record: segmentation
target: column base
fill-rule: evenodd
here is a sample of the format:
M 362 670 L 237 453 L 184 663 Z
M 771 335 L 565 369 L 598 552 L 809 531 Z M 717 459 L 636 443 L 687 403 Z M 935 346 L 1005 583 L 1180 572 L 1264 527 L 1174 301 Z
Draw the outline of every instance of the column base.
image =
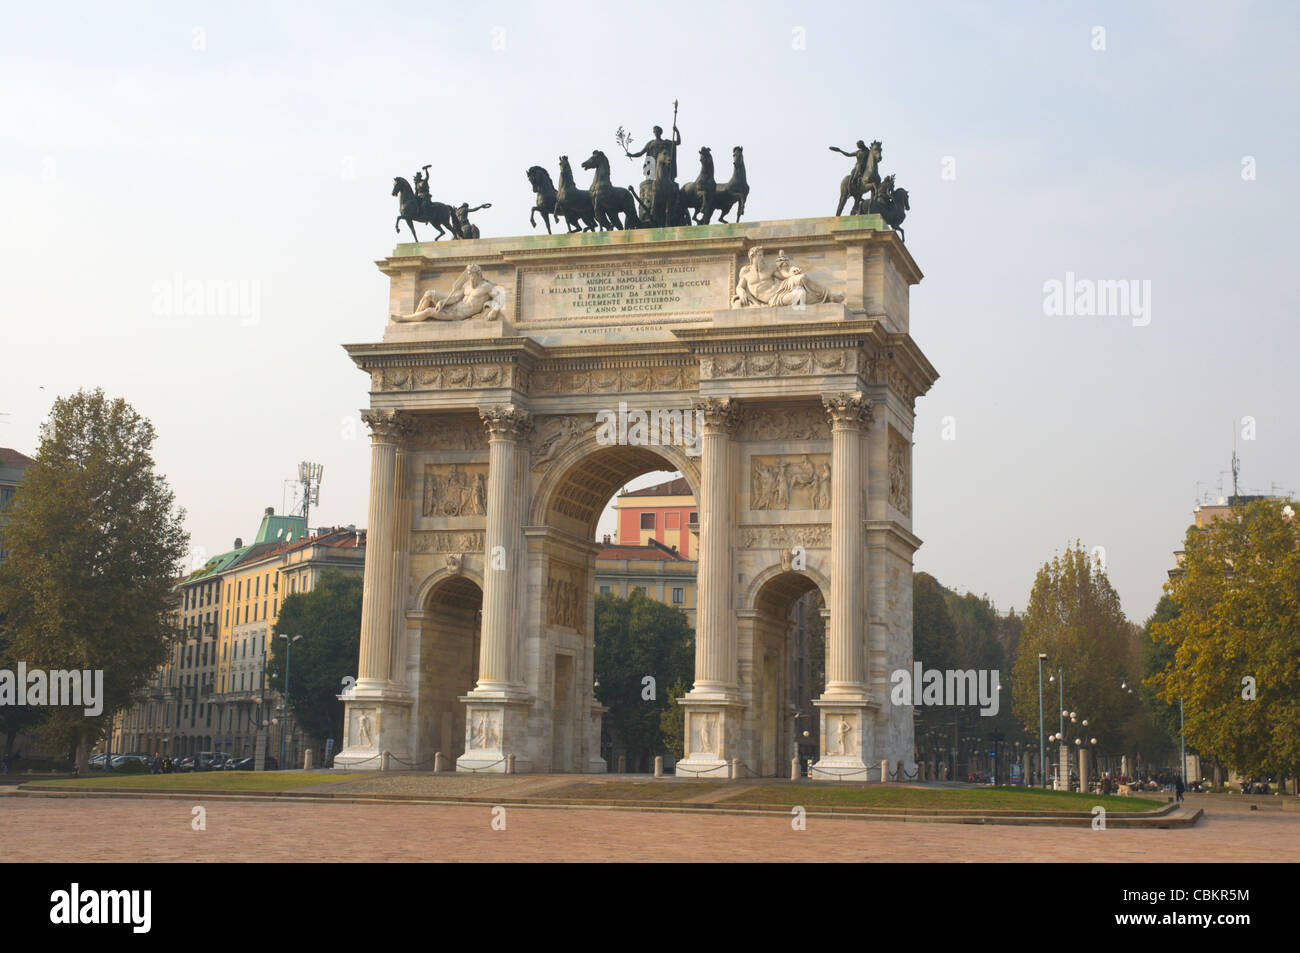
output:
M 739 741 L 742 735 L 743 705 L 737 700 L 729 699 L 722 695 L 718 697 L 698 697 L 694 691 L 678 701 L 686 709 L 684 757 L 676 763 L 675 771 L 678 775 L 689 778 L 696 777 L 731 778 L 731 759 L 739 756 Z M 748 774 L 756 774 L 752 767 L 741 764 L 742 777 Z
M 509 767 L 509 757 L 514 755 L 514 773 L 531 773 L 533 766 L 528 747 L 527 718 L 532 699 L 517 692 L 476 692 L 457 699 L 466 705 L 466 737 L 465 752 L 456 759 L 456 772 L 506 774 Z
M 363 685 L 360 681 L 349 694 L 338 696 L 345 704 L 344 744 L 334 759 L 334 766 L 339 769 L 377 771 L 383 768 L 382 752 L 389 751 L 392 755 L 390 767 L 396 770 L 411 770 L 410 731 L 409 730 L 412 699 L 408 693 L 384 682 Z
M 866 696 L 824 696 L 812 703 L 819 709 L 821 758 L 809 768 L 809 779 L 849 782 L 865 782 L 869 780 L 880 780 L 880 764 L 874 763 L 874 713 L 878 706 Z

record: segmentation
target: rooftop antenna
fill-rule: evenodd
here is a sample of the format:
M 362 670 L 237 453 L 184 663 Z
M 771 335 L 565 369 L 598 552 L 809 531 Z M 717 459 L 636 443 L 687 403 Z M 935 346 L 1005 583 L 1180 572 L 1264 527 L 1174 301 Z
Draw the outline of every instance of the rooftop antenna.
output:
M 302 487 L 302 514 L 306 529 L 311 504 L 319 504 L 320 483 L 323 472 L 323 464 L 304 461 L 299 464 L 298 471 L 298 481 Z M 308 530 L 306 535 L 311 535 Z
M 1240 462 L 1236 450 L 1236 428 L 1234 422 L 1234 427 L 1233 450 L 1231 462 L 1231 467 L 1233 486 L 1233 501 L 1236 502 L 1238 498 L 1238 478 L 1240 467 Z

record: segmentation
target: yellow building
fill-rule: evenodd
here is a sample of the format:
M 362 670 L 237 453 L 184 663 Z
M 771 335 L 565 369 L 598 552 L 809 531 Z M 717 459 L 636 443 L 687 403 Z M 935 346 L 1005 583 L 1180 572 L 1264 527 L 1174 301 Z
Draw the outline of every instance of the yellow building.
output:
M 597 595 L 606 593 L 627 597 L 637 588 L 649 597 L 684 611 L 692 628 L 695 624 L 697 562 L 693 559 L 698 547 L 698 526 L 697 507 L 686 479 L 679 478 L 644 489 L 624 492 L 615 499 L 616 536 L 604 538 L 604 548 L 596 555 L 595 582 Z

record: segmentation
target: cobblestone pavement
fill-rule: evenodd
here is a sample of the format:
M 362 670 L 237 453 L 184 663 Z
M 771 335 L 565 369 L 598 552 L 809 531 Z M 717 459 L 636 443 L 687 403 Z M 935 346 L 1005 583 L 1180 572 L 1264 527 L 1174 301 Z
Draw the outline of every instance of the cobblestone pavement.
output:
M 1293 859 L 1300 855 L 1300 812 L 1224 810 L 1207 803 L 1205 820 L 1188 830 L 1108 830 L 979 826 L 808 818 L 806 831 L 793 831 L 789 818 L 630 812 L 581 809 L 508 808 L 506 831 L 493 830 L 491 805 L 457 805 L 278 803 L 171 800 L 13 797 L 0 798 L 0 856 L 7 861 L 884 861 L 1252 861 Z M 206 806 L 207 831 L 191 830 L 192 806 Z

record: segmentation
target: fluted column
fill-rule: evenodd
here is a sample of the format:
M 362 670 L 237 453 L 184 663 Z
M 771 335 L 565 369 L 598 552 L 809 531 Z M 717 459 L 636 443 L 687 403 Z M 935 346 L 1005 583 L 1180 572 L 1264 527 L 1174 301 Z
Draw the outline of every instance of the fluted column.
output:
M 372 457 L 358 675 L 358 688 L 372 688 L 387 683 L 390 677 L 393 633 L 395 490 L 397 448 L 408 425 L 396 411 L 374 410 L 361 414 L 372 435 Z
M 702 414 L 700 527 L 695 682 L 692 694 L 728 694 L 737 691 L 736 645 L 731 608 L 731 505 L 733 492 L 731 466 L 731 437 L 741 417 L 739 402 L 732 398 L 705 398 L 696 403 L 696 410 Z
M 861 625 L 863 618 L 862 590 L 864 549 L 863 542 L 862 448 L 865 430 L 871 419 L 871 402 L 859 391 L 824 396 L 823 403 L 830 421 L 832 436 L 832 490 L 830 620 L 826 656 L 826 696 L 862 697 L 866 692 L 866 675 Z
M 519 443 L 531 428 L 530 414 L 511 405 L 499 405 L 479 411 L 489 438 L 489 470 L 487 484 L 484 587 L 479 679 L 474 693 L 522 691 L 512 607 L 521 578 L 520 574 L 522 533 L 519 513 L 516 458 Z
M 411 451 L 400 442 L 396 451 L 395 462 L 392 576 L 393 587 L 392 612 L 393 617 L 390 653 L 390 680 L 404 688 L 408 687 L 406 681 L 407 635 L 406 608 L 407 576 L 409 572 L 409 556 L 412 514 L 412 497 Z

